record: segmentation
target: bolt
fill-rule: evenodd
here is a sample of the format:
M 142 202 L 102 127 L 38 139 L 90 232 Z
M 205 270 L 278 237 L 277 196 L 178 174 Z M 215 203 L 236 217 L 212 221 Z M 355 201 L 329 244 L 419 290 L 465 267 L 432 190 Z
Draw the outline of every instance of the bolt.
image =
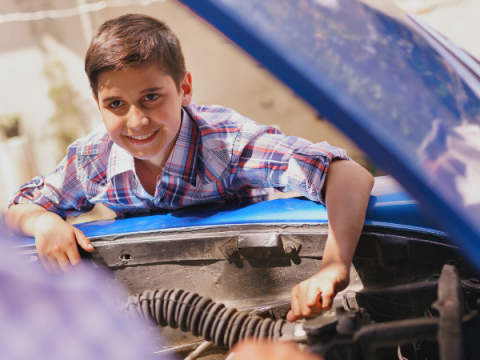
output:
M 230 257 L 234 255 L 236 251 L 235 250 L 232 246 L 227 246 L 225 250 L 226 255 L 229 257 Z
M 285 309 L 279 309 L 278 312 L 278 316 L 282 318 L 285 318 L 287 314 L 287 310 Z
M 285 254 L 289 256 L 293 255 L 296 251 L 296 249 L 295 245 L 291 244 L 292 243 L 288 243 L 284 245 L 284 250 Z
M 470 278 L 470 282 L 474 284 L 479 284 L 480 282 L 480 280 L 476 278 Z

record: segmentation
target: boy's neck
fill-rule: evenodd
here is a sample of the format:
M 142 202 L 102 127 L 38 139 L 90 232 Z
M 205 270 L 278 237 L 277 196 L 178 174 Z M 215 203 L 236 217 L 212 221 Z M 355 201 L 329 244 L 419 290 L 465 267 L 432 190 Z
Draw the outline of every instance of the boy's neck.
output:
M 162 161 L 161 163 L 144 160 L 135 158 L 135 167 L 137 174 L 138 172 L 139 171 L 143 171 L 151 174 L 155 176 L 155 177 L 159 175 L 163 170 L 164 169 L 165 161 Z
M 158 166 L 147 161 L 135 158 L 135 166 L 136 174 L 142 186 L 146 192 L 152 196 L 156 196 L 157 181 L 158 177 L 162 174 L 163 170 L 163 165 Z

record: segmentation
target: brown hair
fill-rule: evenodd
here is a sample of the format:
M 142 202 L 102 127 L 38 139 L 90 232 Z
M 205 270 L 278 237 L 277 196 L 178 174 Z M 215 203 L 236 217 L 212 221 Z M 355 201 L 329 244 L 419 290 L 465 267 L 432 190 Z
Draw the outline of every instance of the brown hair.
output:
M 85 58 L 85 69 L 95 96 L 98 94 L 98 75 L 105 70 L 126 70 L 132 67 L 141 67 L 156 64 L 166 73 L 172 77 L 179 92 L 181 82 L 186 71 L 185 62 L 180 43 L 174 32 L 163 22 L 152 17 L 140 14 L 128 14 L 107 21 L 97 28 L 91 42 Z

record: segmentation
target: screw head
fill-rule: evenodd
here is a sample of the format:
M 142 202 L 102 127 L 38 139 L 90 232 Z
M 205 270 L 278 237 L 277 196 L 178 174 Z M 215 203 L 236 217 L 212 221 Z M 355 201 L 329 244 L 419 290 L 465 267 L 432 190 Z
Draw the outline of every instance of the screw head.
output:
M 278 311 L 278 316 L 282 317 L 280 318 L 285 318 L 287 314 L 287 310 L 285 309 L 281 309 L 279 310 Z
M 226 255 L 229 257 L 233 256 L 235 252 L 235 249 L 231 246 L 227 246 L 225 250 Z

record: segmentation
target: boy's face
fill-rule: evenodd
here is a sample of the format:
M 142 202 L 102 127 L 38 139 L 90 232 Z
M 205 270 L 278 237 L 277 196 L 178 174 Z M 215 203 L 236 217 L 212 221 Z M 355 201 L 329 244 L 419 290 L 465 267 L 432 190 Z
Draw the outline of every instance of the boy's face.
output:
M 181 106 L 187 106 L 191 103 L 192 90 L 191 75 L 187 72 L 182 81 L 179 93 L 172 77 L 166 74 L 154 65 L 141 68 L 132 68 L 126 71 L 117 71 L 109 70 L 100 73 L 98 77 L 98 96 L 96 100 L 108 132 L 112 140 L 119 146 L 131 153 L 135 158 L 149 162 L 157 166 L 163 166 L 174 146 L 181 124 Z

